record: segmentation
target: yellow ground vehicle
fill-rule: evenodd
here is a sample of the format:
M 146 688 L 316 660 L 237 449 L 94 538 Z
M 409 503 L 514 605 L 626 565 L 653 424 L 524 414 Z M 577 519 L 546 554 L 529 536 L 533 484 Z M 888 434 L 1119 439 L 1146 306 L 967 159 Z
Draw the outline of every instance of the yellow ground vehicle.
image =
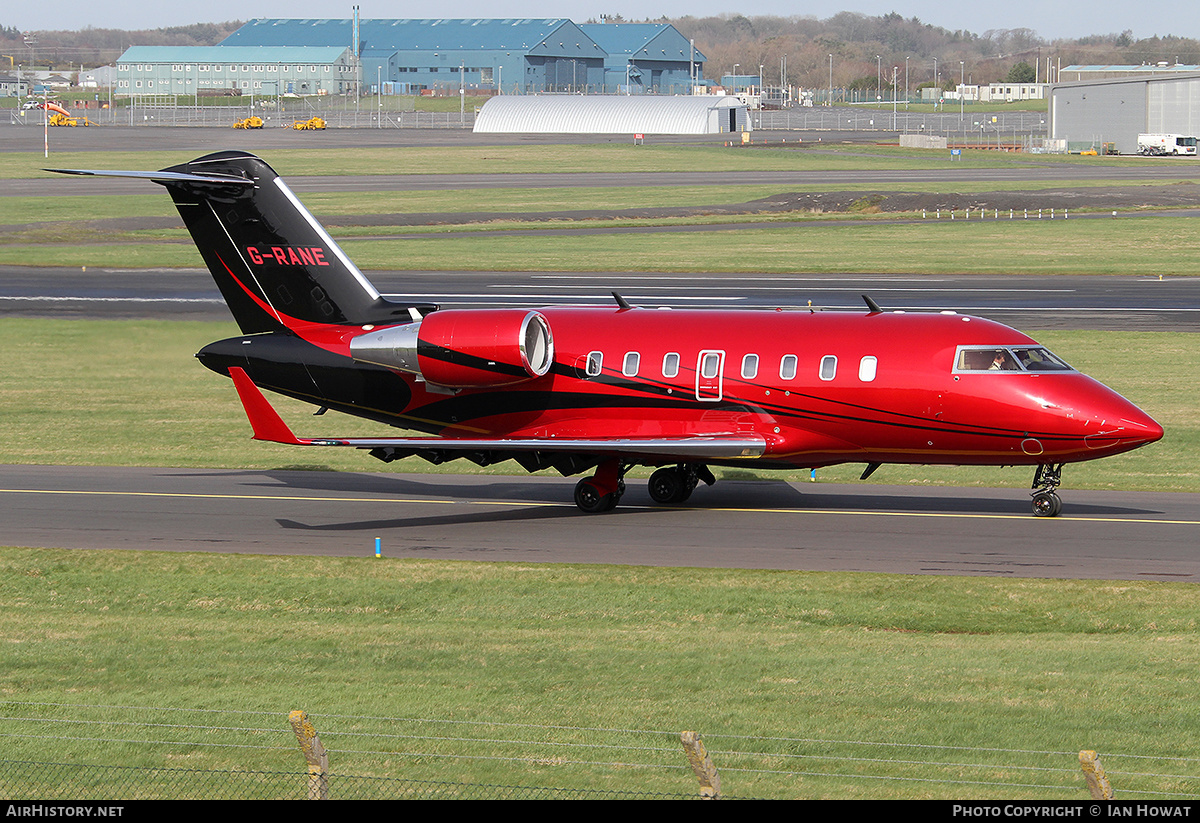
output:
M 80 117 L 66 115 L 56 112 L 49 116 L 48 125 L 53 126 L 68 126 L 73 127 L 81 125 L 88 126 L 93 124 L 88 120 L 86 116 Z
M 298 130 L 322 130 L 326 129 L 326 121 L 319 117 L 313 117 L 309 120 L 300 122 L 300 121 L 293 123 L 293 129 Z
M 264 125 L 264 121 L 259 116 L 251 116 L 237 121 L 233 124 L 233 128 L 238 129 L 261 129 Z

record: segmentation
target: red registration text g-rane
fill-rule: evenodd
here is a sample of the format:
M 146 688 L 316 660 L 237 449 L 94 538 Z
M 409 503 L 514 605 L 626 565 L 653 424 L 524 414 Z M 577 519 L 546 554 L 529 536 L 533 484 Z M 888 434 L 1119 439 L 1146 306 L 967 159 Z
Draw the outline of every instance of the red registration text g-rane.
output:
M 246 251 L 251 261 L 256 265 L 291 265 L 328 266 L 325 256 L 326 250 L 321 247 L 287 246 L 272 246 L 264 252 L 255 246 L 247 246 Z

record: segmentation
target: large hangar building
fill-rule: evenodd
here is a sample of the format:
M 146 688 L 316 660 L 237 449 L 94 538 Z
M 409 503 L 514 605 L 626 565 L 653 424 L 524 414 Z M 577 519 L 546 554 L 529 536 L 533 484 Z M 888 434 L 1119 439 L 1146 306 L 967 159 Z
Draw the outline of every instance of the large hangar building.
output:
M 604 93 L 631 93 L 648 92 L 666 94 L 691 94 L 697 80 L 701 77 L 705 56 L 675 28 L 668 24 L 628 23 L 581 24 L 580 29 L 594 40 L 606 53 L 604 64 Z
M 250 21 L 224 40 L 219 47 L 343 46 L 358 50 L 363 87 L 374 92 L 378 84 L 396 93 L 411 94 L 434 90 L 480 89 L 506 94 L 557 92 L 582 93 L 646 92 L 685 93 L 690 90 L 690 77 L 701 77 L 703 58 L 673 26 L 656 24 L 617 24 L 580 26 L 565 18 L 540 19 L 381 19 L 356 21 L 349 19 L 260 19 Z
M 1052 139 L 1065 140 L 1070 148 L 1080 144 L 1097 145 L 1110 142 L 1120 154 L 1137 153 L 1137 136 L 1144 133 L 1161 133 L 1200 136 L 1200 72 L 1133 77 L 1103 79 L 1053 85 L 1049 92 L 1049 135 Z

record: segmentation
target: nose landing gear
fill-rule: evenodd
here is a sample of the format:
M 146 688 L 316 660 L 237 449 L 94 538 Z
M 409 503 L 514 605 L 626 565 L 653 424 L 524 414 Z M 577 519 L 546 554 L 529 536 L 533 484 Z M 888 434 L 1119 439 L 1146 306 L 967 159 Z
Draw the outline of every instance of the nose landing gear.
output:
M 1054 517 L 1060 514 L 1062 507 L 1062 502 L 1056 492 L 1061 482 L 1061 472 L 1063 464 L 1040 464 L 1036 471 L 1032 486 L 1032 510 L 1034 515 L 1038 517 Z

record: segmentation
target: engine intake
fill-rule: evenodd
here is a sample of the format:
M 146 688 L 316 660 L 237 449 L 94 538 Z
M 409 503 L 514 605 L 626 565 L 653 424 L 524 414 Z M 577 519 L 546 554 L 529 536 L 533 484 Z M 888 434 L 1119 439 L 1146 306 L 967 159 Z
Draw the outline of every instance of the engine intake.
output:
M 356 336 L 349 341 L 352 357 L 356 360 L 419 375 L 429 383 L 452 388 L 483 388 L 510 385 L 542 377 L 549 372 L 554 359 L 553 341 L 548 322 L 539 312 L 522 309 L 497 309 L 493 310 L 440 310 L 414 323 L 376 329 Z

